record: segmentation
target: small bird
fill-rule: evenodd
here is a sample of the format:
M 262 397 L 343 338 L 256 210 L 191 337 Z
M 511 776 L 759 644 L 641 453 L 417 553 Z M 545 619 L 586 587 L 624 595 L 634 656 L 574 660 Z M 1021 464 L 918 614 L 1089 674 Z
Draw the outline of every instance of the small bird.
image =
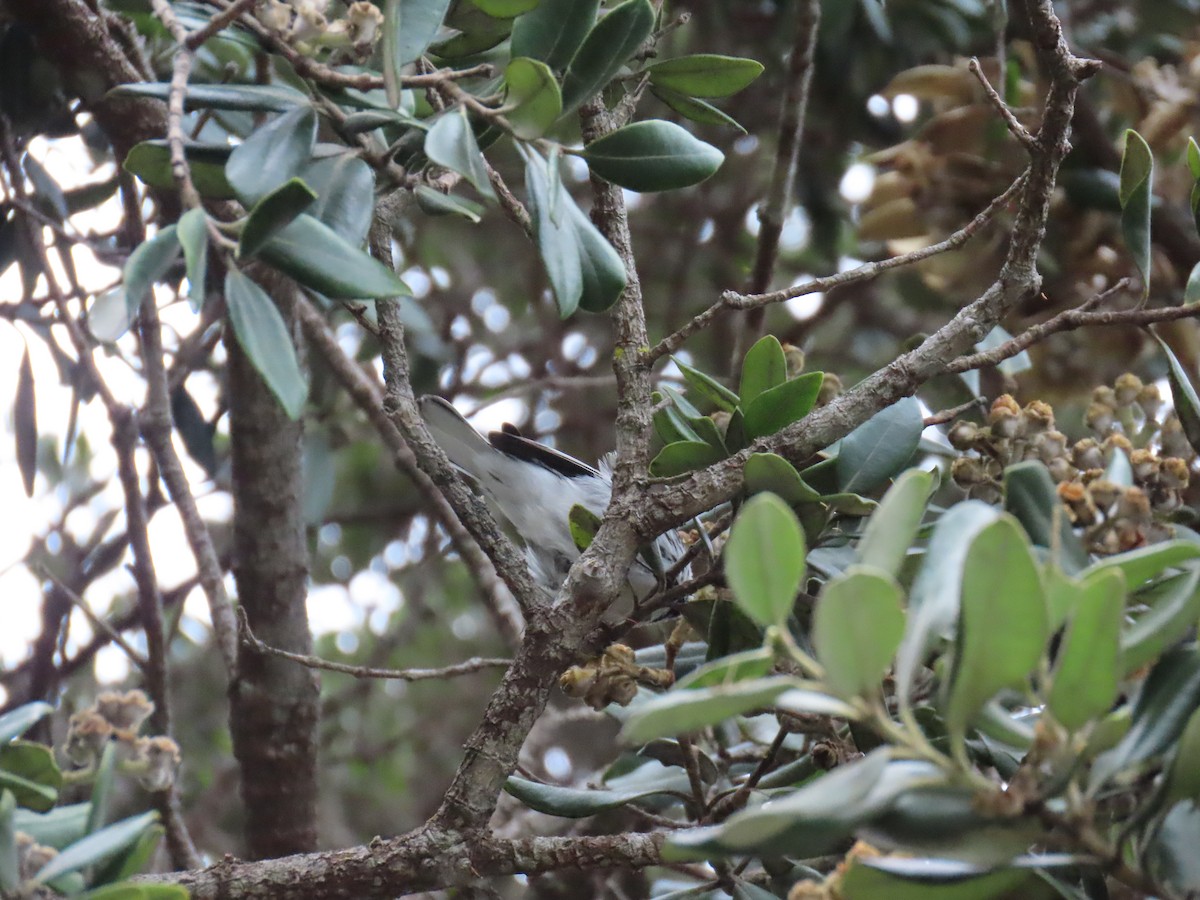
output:
M 499 432 L 490 432 L 486 439 L 445 399 L 427 394 L 419 400 L 420 411 L 430 431 L 455 466 L 473 478 L 488 501 L 511 524 L 525 544 L 527 559 L 533 578 L 553 592 L 559 589 L 580 552 L 571 534 L 568 515 L 576 504 L 602 517 L 611 498 L 612 469 L 607 457 L 601 460 L 599 469 L 521 435 L 516 427 L 506 423 Z M 686 552 L 678 535 L 673 529 L 656 538 L 654 552 L 638 554 L 630 568 L 629 583 L 635 600 L 642 601 L 664 583 L 663 577 Z M 677 574 L 678 582 L 690 578 L 690 565 Z M 661 566 L 657 571 L 643 556 L 653 559 L 656 554 Z

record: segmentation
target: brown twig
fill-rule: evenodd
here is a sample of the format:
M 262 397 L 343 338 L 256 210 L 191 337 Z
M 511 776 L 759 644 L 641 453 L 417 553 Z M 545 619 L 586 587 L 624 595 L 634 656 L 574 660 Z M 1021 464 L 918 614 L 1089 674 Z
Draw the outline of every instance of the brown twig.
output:
M 927 427 L 944 424 L 948 422 L 952 421 L 965 412 L 974 407 L 981 406 L 984 401 L 980 398 L 976 398 L 952 408 L 939 411 L 923 419 L 923 426 Z
M 1009 106 L 989 82 L 981 67 L 977 58 L 972 58 L 968 65 L 969 71 L 974 75 L 981 85 L 987 97 L 1005 123 L 1008 129 L 1020 143 L 1028 149 L 1033 148 L 1036 139 L 1016 118 Z
M 92 610 L 89 604 L 66 584 L 45 567 L 35 564 L 32 568 L 38 577 L 52 582 L 85 616 L 95 631 L 102 633 L 112 642 L 117 644 L 137 668 L 144 671 L 148 665 L 146 658 L 127 641 L 120 632 Z

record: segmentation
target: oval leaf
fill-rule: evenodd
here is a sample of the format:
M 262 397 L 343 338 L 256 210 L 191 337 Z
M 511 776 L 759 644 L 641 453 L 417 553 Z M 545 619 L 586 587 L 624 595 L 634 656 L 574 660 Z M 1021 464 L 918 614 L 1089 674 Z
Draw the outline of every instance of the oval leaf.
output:
M 906 397 L 878 413 L 840 441 L 836 465 L 839 486 L 842 491 L 860 493 L 868 491 L 892 477 L 902 470 L 918 446 L 924 425 L 919 401 L 912 397 Z
M 606 14 L 589 32 L 570 61 L 563 79 L 562 99 L 564 115 L 575 110 L 587 99 L 600 91 L 620 70 L 652 33 L 656 13 L 648 0 L 627 0 Z M 522 55 L 538 57 L 536 53 L 522 52 Z
M 73 872 L 107 858 L 126 848 L 138 840 L 143 832 L 157 822 L 158 814 L 155 810 L 115 823 L 91 834 L 66 848 L 46 864 L 32 879 L 35 883 L 44 884 L 68 873 Z
M 792 510 L 776 495 L 765 493 L 756 495 L 746 503 L 732 527 L 724 552 L 724 562 L 727 580 L 741 609 L 760 625 L 784 625 L 792 610 L 805 570 L 805 542 L 801 526 Z
M 513 27 L 510 47 L 513 58 L 526 57 L 541 60 L 554 70 L 561 71 L 570 63 L 595 22 L 601 0 L 542 0 L 536 8 L 518 18 Z
M 723 458 L 723 454 L 704 441 L 679 441 L 665 446 L 650 464 L 650 473 L 655 477 L 670 477 L 701 469 Z
M 747 492 L 751 494 L 770 492 L 777 495 L 791 506 L 816 502 L 821 499 L 821 495 L 805 482 L 792 464 L 782 457 L 772 453 L 757 453 L 751 455 L 747 461 L 744 470 L 744 479 Z
M 299 418 L 309 391 L 299 366 L 289 332 L 273 300 L 257 283 L 236 269 L 229 269 L 225 282 L 226 301 L 234 332 L 242 349 L 291 419 Z
M 465 108 L 461 106 L 443 114 L 425 135 L 424 152 L 432 162 L 460 174 L 484 197 L 495 200 L 495 194 L 488 178 L 485 163 L 469 121 Z
M 697 54 L 663 61 L 647 67 L 653 85 L 675 91 L 688 96 L 710 98 L 727 96 L 742 90 L 759 77 L 763 71 L 763 65 L 755 60 L 714 54 Z
M 1050 712 L 1068 730 L 1075 731 L 1109 711 L 1118 692 L 1122 669 L 1120 658 L 1120 640 L 1125 604 L 1125 577 L 1117 570 L 1106 570 L 1093 575 L 1084 582 L 1060 649 L 1047 702 Z
M 581 154 L 594 174 L 621 187 L 640 192 L 665 191 L 691 186 L 705 180 L 719 169 L 724 159 L 724 154 L 716 148 L 696 138 L 680 126 L 663 120 L 646 120 L 623 127 L 591 143 Z
M 255 131 L 233 151 L 226 166 L 226 177 L 244 206 L 250 208 L 268 194 L 298 175 L 311 156 L 316 138 L 317 121 L 315 113 L 308 105 L 285 113 L 267 125 Z
M 536 782 L 511 775 L 505 783 L 504 791 L 534 810 L 550 815 L 572 818 L 581 818 L 626 805 L 631 802 L 653 796 L 672 793 L 676 787 L 615 790 L 591 790 L 570 788 Z
M 1119 197 L 1121 205 L 1121 226 L 1126 245 L 1142 277 L 1143 285 L 1143 297 L 1148 296 L 1150 269 L 1151 206 L 1153 175 L 1153 159 L 1148 143 L 1135 131 L 1127 128 L 1125 146 L 1120 170 Z
M 180 251 L 176 225 L 169 225 L 134 249 L 126 263 L 123 274 L 123 285 L 128 321 L 134 320 L 143 301 L 150 292 L 152 285 L 163 278 L 174 263 Z
M 898 575 L 909 548 L 916 536 L 935 482 L 933 473 L 911 468 L 902 474 L 884 496 L 877 510 L 871 515 L 858 548 L 859 559 L 865 564 L 894 576 Z
M 797 685 L 796 679 L 771 677 L 682 691 L 674 690 L 636 706 L 624 723 L 619 738 L 626 745 L 637 745 L 651 740 L 695 731 L 724 721 L 734 716 L 770 706 L 774 699 Z
M 32 497 L 37 468 L 37 458 L 38 436 L 34 377 L 28 346 L 26 346 L 19 366 L 13 415 L 16 447 L 16 456 L 23 485 L 27 497 Z
M 542 137 L 559 117 L 562 110 L 562 101 L 559 86 L 550 68 L 543 61 L 527 58 L 516 58 L 511 61 L 505 70 L 504 77 L 508 90 L 508 103 L 513 106 L 505 114 L 516 136 L 524 140 L 533 140 Z
M 742 405 L 749 404 L 762 393 L 783 384 L 787 381 L 787 368 L 785 355 L 779 340 L 773 335 L 768 334 L 756 342 L 747 352 L 743 360 L 738 394 Z
M 745 432 L 751 440 L 774 434 L 798 421 L 808 414 L 815 405 L 824 377 L 822 372 L 813 372 L 804 374 L 764 391 L 743 407 L 745 416 Z
M 217 199 L 233 199 L 236 195 L 225 174 L 225 166 L 234 148 L 226 145 L 197 144 L 189 142 L 185 144 L 185 156 L 193 184 L 202 197 Z M 123 164 L 123 168 L 140 179 L 149 186 L 173 191 L 176 186 L 171 170 L 169 146 L 165 140 L 151 140 L 139 143 L 130 150 Z
M 411 295 L 409 288 L 392 269 L 343 239 L 339 234 L 308 214 L 301 214 L 267 242 L 260 252 L 261 257 L 302 284 L 331 298 L 342 299 L 384 298 Z
M 250 212 L 239 239 L 237 254 L 239 258 L 248 258 L 257 254 L 269 240 L 311 206 L 317 198 L 316 194 L 301 178 L 292 178 L 262 198 Z
M 208 242 L 207 219 L 205 211 L 198 207 L 187 211 L 177 222 L 177 236 L 183 250 L 189 287 L 189 299 L 193 310 L 198 311 L 204 303 L 207 272 Z
M 878 693 L 882 676 L 889 667 L 903 635 L 905 618 L 901 606 L 901 588 L 890 575 L 857 567 L 825 585 L 814 609 L 812 638 L 818 657 L 825 669 L 825 680 L 835 694 L 847 698 Z
M 309 98 L 303 93 L 293 88 L 277 85 L 212 85 L 190 84 L 185 95 L 185 110 L 204 109 L 217 109 L 262 112 L 283 112 L 309 103 Z M 120 85 L 110 91 L 109 95 L 147 97 L 167 101 L 170 91 L 170 84 L 163 82 L 140 82 Z

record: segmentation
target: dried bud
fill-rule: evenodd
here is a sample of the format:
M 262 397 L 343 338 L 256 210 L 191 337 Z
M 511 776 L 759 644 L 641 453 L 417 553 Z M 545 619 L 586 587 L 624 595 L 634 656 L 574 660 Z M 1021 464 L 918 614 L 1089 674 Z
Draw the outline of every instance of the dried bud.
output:
M 729 423 L 731 419 L 731 413 L 721 410 L 712 413 L 710 417 L 716 426 L 719 433 L 724 436 L 727 432 Z
M 1014 437 L 1018 434 L 1020 409 L 1014 398 L 1007 393 L 997 398 L 992 404 L 988 417 L 988 424 L 996 437 L 1006 439 Z
M 1140 378 L 1132 373 L 1125 373 L 1117 377 L 1114 386 L 1114 393 L 1117 407 L 1126 407 L 1132 405 L 1138 398 L 1144 386 Z
M 1101 445 L 1101 449 L 1106 465 L 1112 461 L 1114 453 L 1119 450 L 1124 452 L 1128 456 L 1133 452 L 1133 446 L 1130 440 L 1122 434 L 1118 433 L 1112 433 L 1105 438 Z
M 135 689 L 125 693 L 105 692 L 97 697 L 94 708 L 96 712 L 110 723 L 114 729 L 136 732 L 147 718 L 153 713 L 155 706 L 143 691 Z
M 639 690 L 636 680 L 626 676 L 611 680 L 607 694 L 604 698 L 602 703 L 591 703 L 592 707 L 598 710 L 612 703 L 625 707 L 633 700 Z
M 951 467 L 951 478 L 960 486 L 966 488 L 979 484 L 989 482 L 989 478 L 982 462 L 978 457 L 964 456 L 954 460 Z
M 783 343 L 782 346 L 784 353 L 786 365 L 786 373 L 788 380 L 793 379 L 800 375 L 804 371 L 806 360 L 804 351 L 798 347 L 789 343 Z
M 1099 511 L 1107 515 L 1112 509 L 1123 489 L 1118 485 L 1104 478 L 1100 478 L 1090 482 L 1087 486 L 1087 490 Z
M 289 4 L 278 0 L 268 0 L 267 4 L 258 6 L 255 14 L 261 23 L 269 29 L 278 32 L 286 32 L 291 24 L 294 10 Z
M 572 666 L 565 671 L 560 678 L 559 683 L 560 688 L 566 695 L 575 699 L 579 699 L 585 696 L 595 683 L 597 675 L 597 671 L 593 664 L 585 666 Z
M 297 10 L 297 14 L 288 36 L 289 40 L 295 43 L 307 43 L 320 39 L 329 28 L 329 23 L 325 16 L 314 7 L 305 5 Z
M 1184 460 L 1177 457 L 1167 457 L 1161 460 L 1160 477 L 1164 486 L 1171 489 L 1180 490 L 1187 488 L 1190 478 L 1190 472 L 1187 464 Z
M 1187 460 L 1192 458 L 1195 454 L 1178 418 L 1173 412 L 1163 424 L 1160 430 L 1161 450 L 1163 456 L 1178 457 Z
M 1161 406 L 1162 402 L 1160 393 L 1157 385 L 1150 383 L 1143 386 L 1137 397 L 1137 401 L 1148 419 L 1153 419 Z
M 1072 449 L 1072 462 L 1075 467 L 1081 470 L 1096 469 L 1102 469 L 1104 465 L 1103 455 L 1096 440 L 1092 438 L 1085 438 L 1075 443 Z
M 1020 415 L 1022 429 L 1022 433 L 1026 435 L 1034 435 L 1053 428 L 1055 424 L 1053 408 L 1046 402 L 1039 400 L 1034 400 L 1025 406 Z
M 1067 439 L 1065 435 L 1055 430 L 1049 430 L 1035 435 L 1033 439 L 1033 445 L 1037 452 L 1038 458 L 1047 463 L 1055 459 L 1066 457 Z
M 975 448 L 980 431 L 979 426 L 968 420 L 959 420 L 952 425 L 947 434 L 948 442 L 957 450 L 964 451 Z
M 1058 485 L 1056 489 L 1058 495 L 1063 502 L 1073 523 L 1086 527 L 1095 523 L 1098 518 L 1097 510 L 1087 489 L 1075 482 L 1065 482 Z
M 1088 428 L 1103 436 L 1113 428 L 1115 412 L 1112 406 L 1098 402 L 1092 402 L 1088 407 L 1085 416 L 1085 423 Z
M 1100 403 L 1112 407 L 1117 406 L 1115 391 L 1110 387 L 1102 385 L 1094 388 L 1092 394 L 1092 401 Z
M 151 738 L 142 738 L 137 741 L 133 761 L 133 765 L 141 769 L 138 775 L 139 782 L 147 791 L 156 792 L 166 790 L 173 784 L 181 759 L 179 747 L 174 740 L 165 736 L 158 736 Z
M 356 46 L 371 45 L 377 41 L 381 33 L 380 29 L 384 21 L 384 15 L 376 6 L 366 0 L 359 0 L 350 5 L 347 12 L 346 19 L 351 40 Z
M 843 391 L 843 385 L 839 377 L 833 373 L 825 372 L 823 376 L 822 384 L 818 394 L 817 403 L 817 407 L 823 407 L 839 396 Z
M 1118 501 L 1116 515 L 1119 519 L 1132 523 L 1148 523 L 1151 518 L 1151 509 L 1148 497 L 1143 489 L 1136 487 L 1125 488 Z
M 1058 483 L 1071 480 L 1076 476 L 1077 471 L 1071 464 L 1067 458 L 1063 456 L 1059 456 L 1046 462 L 1047 469 L 1050 473 L 1053 480 Z
M 1157 477 L 1160 466 L 1160 461 L 1151 451 L 1144 449 L 1134 449 L 1130 455 L 1130 461 L 1135 478 L 1141 482 L 1148 482 L 1153 480 Z
M 818 768 L 828 770 L 837 766 L 839 759 L 837 750 L 833 745 L 826 741 L 818 741 L 813 744 L 810 753 L 811 759 Z
M 68 719 L 68 728 L 63 749 L 68 758 L 78 766 L 87 766 L 92 764 L 99 756 L 113 732 L 113 727 L 109 721 L 93 709 L 85 709 L 75 713 Z
M 16 847 L 19 878 L 22 882 L 33 878 L 48 862 L 58 855 L 58 849 L 40 844 L 28 833 L 17 830 L 14 834 Z

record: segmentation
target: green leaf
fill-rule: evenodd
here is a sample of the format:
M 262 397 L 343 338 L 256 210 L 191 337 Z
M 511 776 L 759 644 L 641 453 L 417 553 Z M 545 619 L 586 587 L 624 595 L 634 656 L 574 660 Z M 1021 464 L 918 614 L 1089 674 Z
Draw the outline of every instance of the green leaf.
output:
M 692 429 L 703 441 L 707 443 L 719 454 L 719 458 L 723 458 L 729 454 L 716 423 L 710 417 L 702 416 L 689 421 Z
M 1123 674 L 1128 674 L 1151 662 L 1188 633 L 1193 632 L 1200 617 L 1200 567 L 1188 567 L 1183 573 L 1159 582 L 1136 596 L 1138 602 L 1149 607 L 1124 632 L 1121 639 L 1123 658 Z
M 822 496 L 804 481 L 793 465 L 782 457 L 771 453 L 755 453 L 748 458 L 744 470 L 744 477 L 747 493 L 752 494 L 770 492 L 779 496 L 790 506 L 818 502 Z
M 1190 172 L 1194 180 L 1200 181 L 1200 149 L 1194 137 L 1189 136 L 1186 154 L 1187 164 Z
M 236 195 L 225 174 L 225 166 L 234 148 L 227 145 L 202 144 L 187 142 L 185 146 L 185 156 L 193 184 L 202 197 L 214 199 L 233 199 Z M 128 153 L 122 167 L 150 186 L 166 190 L 174 190 L 176 186 L 171 170 L 169 146 L 165 140 L 149 140 L 136 144 Z
M 698 184 L 714 174 L 721 166 L 725 156 L 720 150 L 696 138 L 680 126 L 664 120 L 647 120 L 631 124 L 610 133 L 589 144 L 581 154 L 595 175 L 629 190 L 641 192 L 667 191 Z
M 512 18 L 532 10 L 538 6 L 540 0 L 470 0 L 475 6 L 490 16 L 497 18 Z
M 14 430 L 17 462 L 26 496 L 32 498 L 36 476 L 37 466 L 38 431 L 36 413 L 36 396 L 33 369 L 27 344 L 24 348 L 19 370 L 13 409 Z
M 70 214 L 65 194 L 57 182 L 35 157 L 27 153 L 22 157 L 21 166 L 32 184 L 34 197 L 39 207 L 59 223 L 63 222 Z
M 712 377 L 688 365 L 677 358 L 672 356 L 672 361 L 677 365 L 689 386 L 699 394 L 707 399 L 723 411 L 732 412 L 739 404 L 739 397 Z
M 586 215 L 571 199 L 567 193 L 562 191 L 565 218 L 574 238 L 579 258 L 583 285 L 579 305 L 583 310 L 594 313 L 605 313 L 622 294 L 626 285 L 627 275 L 624 263 L 617 252 Z
M 1004 472 L 1004 487 L 1005 509 L 1017 518 L 1034 544 L 1052 551 L 1053 558 L 1066 574 L 1076 574 L 1088 565 L 1088 554 L 1072 527 L 1065 507 L 1057 494 L 1056 488 L 1044 464 L 1035 459 L 1009 466 Z
M 881 858 L 879 867 L 863 858 L 856 858 L 846 871 L 838 887 L 846 897 L 881 898 L 888 900 L 985 900 L 989 898 L 1026 897 L 1045 897 L 1044 891 L 1039 891 L 1037 875 L 1019 869 L 1002 869 L 991 871 L 960 872 L 952 877 L 934 878 L 931 870 L 937 863 L 970 869 L 967 864 L 927 859 L 905 859 L 914 872 L 908 875 L 884 870 L 880 867 L 898 857 Z
M 241 260 L 252 257 L 259 252 L 266 243 L 311 206 L 317 198 L 316 193 L 300 178 L 293 178 L 263 197 L 250 212 L 239 239 L 237 255 Z
M 1175 744 L 1200 702 L 1200 653 L 1193 647 L 1173 649 L 1156 664 L 1144 682 L 1133 709 L 1131 728 L 1117 746 L 1096 759 L 1091 774 L 1092 788 L 1099 788 L 1111 777 L 1123 771 L 1160 756 Z
M 1120 638 L 1125 602 L 1125 579 L 1119 570 L 1104 570 L 1086 579 L 1060 648 L 1047 701 L 1050 712 L 1068 730 L 1077 731 L 1094 719 L 1102 717 L 1111 707 L 1117 695 L 1122 670 L 1120 656 Z
M 713 105 L 701 100 L 659 87 L 651 86 L 651 93 L 670 108 L 688 120 L 702 124 L 731 127 L 743 134 L 747 133 L 745 128 L 736 120 Z
M 1016 519 L 1004 515 L 979 531 L 968 549 L 963 571 L 959 633 L 946 714 L 947 727 L 953 738 L 960 740 L 983 705 L 1003 689 L 1020 687 L 1038 664 L 1048 638 L 1046 601 L 1031 549 Z M 1001 607 L 1005 614 L 996 615 Z
M 674 691 L 688 690 L 760 678 L 769 674 L 774 663 L 774 653 L 769 649 L 760 647 L 722 657 L 697 668 L 676 683 Z
M 205 211 L 198 207 L 183 214 L 177 224 L 177 236 L 184 255 L 189 286 L 189 300 L 194 311 L 199 311 L 205 300 L 205 287 L 207 275 L 208 243 L 207 218 Z
M 1193 449 L 1200 448 L 1200 400 L 1189 376 L 1170 347 L 1157 334 L 1156 333 L 1154 336 L 1167 358 L 1169 366 L 1167 374 L 1172 394 L 1175 412 L 1181 424 L 1184 433 Z
M 1143 856 L 1148 870 L 1158 883 L 1172 887 L 1177 895 L 1184 896 L 1200 888 L 1200 855 L 1195 851 L 1200 844 L 1200 807 L 1182 802 L 1171 809 L 1155 832 Z
M 424 53 L 437 34 L 450 4 L 450 0 L 398 0 L 396 21 L 393 23 L 398 31 L 391 49 L 392 65 L 398 68 L 416 60 Z M 383 37 L 387 40 L 386 30 Z
M 699 441 L 678 441 L 665 446 L 650 464 L 650 474 L 655 477 L 670 477 L 701 469 L 722 459 L 724 455 L 707 442 Z
M 913 397 L 905 397 L 881 411 L 840 441 L 836 465 L 839 487 L 844 492 L 864 493 L 891 478 L 903 469 L 917 448 L 924 425 L 919 402 Z
M 1184 294 L 1184 302 L 1189 304 L 1200 300 L 1200 263 L 1197 263 L 1192 269 L 1186 282 Z
M 550 815 L 571 818 L 582 818 L 620 807 L 647 797 L 676 794 L 681 786 L 654 787 L 619 790 L 591 790 L 570 788 L 535 782 L 511 775 L 505 782 L 504 790 L 533 810 Z
M 354 299 L 411 296 L 411 291 L 394 271 L 357 247 L 350 244 L 336 232 L 308 214 L 302 214 L 267 242 L 258 255 L 305 286 L 334 299 Z
M 160 230 L 153 236 L 134 249 L 126 263 L 123 274 L 123 284 L 128 321 L 132 321 L 137 315 L 142 303 L 150 292 L 154 283 L 163 279 L 174 263 L 180 251 L 176 225 L 170 225 Z
M 784 384 L 787 380 L 787 372 L 786 359 L 780 342 L 774 335 L 768 334 L 756 342 L 747 352 L 743 360 L 738 395 L 743 406 L 750 404 L 753 400 L 766 391 Z
M 742 90 L 760 76 L 763 70 L 762 64 L 752 59 L 725 56 L 713 54 L 697 54 L 667 60 L 653 64 L 644 70 L 650 74 L 652 85 L 669 89 L 691 97 L 713 98 L 727 96 Z
M 692 427 L 687 418 L 672 404 L 668 403 L 654 412 L 653 421 L 656 434 L 665 445 L 679 441 L 688 441 L 703 442 L 702 438 Z M 657 392 L 655 397 L 662 397 Z
M 858 546 L 858 555 L 861 562 L 893 576 L 898 576 L 909 548 L 915 539 L 935 482 L 933 473 L 911 468 L 903 473 L 883 497 L 879 507 L 870 518 Z
M 1200 545 L 1187 540 L 1173 540 L 1146 546 L 1108 557 L 1094 564 L 1081 574 L 1085 576 L 1095 572 L 1117 569 L 1123 573 L 1129 589 L 1134 591 L 1166 570 L 1200 557 Z
M 0 747 L 0 783 L 12 791 L 20 806 L 39 812 L 45 812 L 52 808 L 57 801 L 63 777 L 55 761 L 51 748 L 41 744 L 19 740 L 15 740 Z
M 1194 802 L 1200 798 L 1200 710 L 1196 710 L 1191 715 L 1177 743 L 1173 759 L 1167 774 L 1166 786 L 1165 807 L 1184 800 L 1190 800 Z
M 483 206 L 467 199 L 450 194 L 445 194 L 428 185 L 422 184 L 416 187 L 415 193 L 418 204 L 425 213 L 432 215 L 440 215 L 451 214 L 460 216 L 467 219 L 476 224 L 480 221 L 485 210 Z
M 899 694 L 905 700 L 927 652 L 936 641 L 948 636 L 958 616 L 963 578 L 968 550 L 974 537 L 985 527 L 997 519 L 999 512 L 991 506 L 975 499 L 955 504 L 939 518 L 910 593 L 908 618 L 905 635 L 896 659 L 896 681 Z
M 552 70 L 563 71 L 573 58 L 595 22 L 601 0 L 541 0 L 537 8 L 519 17 L 513 27 L 510 49 L 513 58 L 527 57 L 544 61 Z
M 268 294 L 251 279 L 232 267 L 227 273 L 225 283 L 226 303 L 238 343 L 290 418 L 297 419 L 303 411 L 308 389 L 296 358 L 294 347 L 286 325 L 275 304 Z
M 654 27 L 655 11 L 648 0 L 627 0 L 614 8 L 592 27 L 569 62 L 564 76 L 562 95 L 564 115 L 577 109 L 584 101 L 604 88 L 649 37 Z M 521 55 L 539 58 L 537 52 L 528 52 L 522 47 Z M 553 61 L 545 59 L 552 67 L 558 68 Z
M 571 507 L 568 518 L 571 535 L 576 547 L 581 551 L 586 549 L 591 543 L 600 527 L 602 518 L 580 504 L 576 504 Z
M 117 883 L 137 875 L 151 863 L 165 833 L 165 828 L 160 824 L 155 824 L 145 830 L 135 843 L 127 849 L 115 855 L 96 871 L 92 881 L 98 883 Z
M 903 636 L 905 618 L 901 606 L 902 593 L 899 585 L 891 575 L 856 566 L 840 577 L 826 583 L 818 599 L 813 616 L 812 639 L 819 660 L 825 668 L 824 680 L 836 695 L 846 698 L 878 694 L 882 677 L 888 668 Z
M 504 78 L 508 91 L 508 104 L 513 106 L 505 114 L 516 136 L 524 140 L 534 140 L 543 136 L 560 116 L 562 109 L 561 93 L 553 72 L 543 61 L 528 58 L 515 58 L 505 69 Z
M 658 696 L 636 706 L 624 723 L 619 738 L 624 745 L 638 745 L 654 739 L 692 732 L 720 723 L 732 717 L 770 706 L 777 697 L 796 686 L 796 680 L 782 677 L 769 677 L 682 691 L 674 690 Z
M 14 795 L 9 790 L 0 790 L 0 890 L 6 894 L 16 891 L 21 882 L 19 859 L 17 850 L 14 817 L 16 802 Z
M 776 495 L 766 493 L 755 495 L 746 503 L 732 526 L 724 553 L 726 577 L 740 608 L 760 625 L 783 625 L 791 613 L 804 574 L 806 550 L 801 526 L 792 510 Z
M 773 434 L 803 419 L 814 408 L 824 377 L 822 372 L 809 372 L 766 390 L 747 403 L 743 400 L 746 436 L 752 440 Z
M 1143 280 L 1143 298 L 1149 294 L 1151 234 L 1151 206 L 1153 175 L 1153 159 L 1148 143 L 1135 131 L 1127 128 L 1125 145 L 1120 172 L 1119 195 L 1122 209 L 1121 224 L 1124 241 Z
M 307 212 L 354 246 L 361 247 L 367 238 L 374 210 L 374 204 L 366 200 L 373 197 L 375 181 L 372 169 L 366 162 L 350 153 L 340 153 L 334 156 L 313 160 L 302 169 L 301 177 L 319 197 Z
M 123 884 L 108 885 L 92 890 L 81 896 L 80 900 L 188 900 L 190 895 L 184 886 L 170 884 Z
M 424 152 L 433 163 L 461 174 L 484 198 L 495 200 L 495 194 L 487 175 L 485 162 L 468 119 L 465 108 L 460 106 L 441 115 L 425 136 Z
M 226 165 L 226 177 L 244 206 L 251 208 L 267 195 L 298 175 L 311 157 L 316 138 L 317 120 L 315 112 L 307 105 L 285 113 L 263 127 L 256 130 L 241 144 L 235 148 Z
M 39 884 L 44 884 L 64 875 L 101 861 L 119 852 L 137 841 L 143 832 L 158 821 L 158 812 L 152 811 L 115 823 L 91 834 L 64 849 L 35 874 L 33 881 Z
M 17 829 L 26 833 L 39 843 L 60 849 L 78 840 L 87 833 L 87 822 L 91 806 L 88 801 L 54 808 L 46 813 L 38 813 L 28 810 L 17 810 L 14 819 L 14 825 Z
M 296 89 L 279 85 L 206 85 L 193 83 L 188 86 L 185 96 L 185 110 L 204 109 L 236 110 L 258 112 L 284 112 L 298 106 L 308 106 L 309 97 Z M 110 91 L 109 96 L 122 96 L 145 97 L 167 101 L 170 91 L 170 84 L 163 82 L 141 82 L 120 85 Z

